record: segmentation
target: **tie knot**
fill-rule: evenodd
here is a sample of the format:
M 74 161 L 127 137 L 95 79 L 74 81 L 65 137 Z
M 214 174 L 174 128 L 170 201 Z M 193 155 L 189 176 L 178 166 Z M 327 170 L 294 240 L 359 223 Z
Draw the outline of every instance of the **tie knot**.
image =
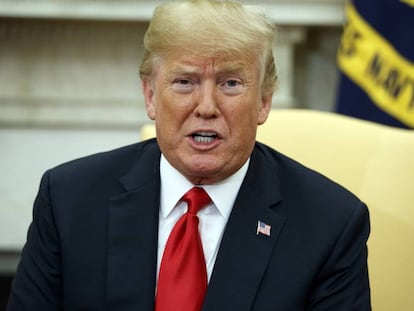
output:
M 212 201 L 211 199 L 204 189 L 200 187 L 194 187 L 188 191 L 182 198 L 183 201 L 187 202 L 188 206 L 188 212 L 192 214 L 197 214 L 197 212 Z

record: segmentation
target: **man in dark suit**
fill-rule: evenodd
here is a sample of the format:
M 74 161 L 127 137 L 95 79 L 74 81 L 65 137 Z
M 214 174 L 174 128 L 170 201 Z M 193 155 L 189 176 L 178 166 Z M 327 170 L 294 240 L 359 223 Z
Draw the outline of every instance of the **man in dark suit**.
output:
M 140 72 L 148 116 L 156 122 L 157 138 L 108 152 L 69 162 L 48 171 L 43 177 L 35 203 L 33 220 L 13 285 L 8 310 L 154 310 L 158 311 L 233 310 L 302 310 L 363 311 L 371 309 L 367 265 L 367 241 L 369 233 L 368 209 L 359 199 L 337 184 L 255 140 L 257 126 L 265 122 L 270 109 L 276 78 L 276 72 L 272 52 L 274 28 L 257 9 L 246 7 L 231 1 L 185 0 L 165 3 L 157 8 L 145 37 L 145 53 Z M 200 211 L 192 211 L 196 203 L 201 200 Z M 187 235 L 190 226 L 197 231 Z M 182 224 L 188 229 L 175 229 Z

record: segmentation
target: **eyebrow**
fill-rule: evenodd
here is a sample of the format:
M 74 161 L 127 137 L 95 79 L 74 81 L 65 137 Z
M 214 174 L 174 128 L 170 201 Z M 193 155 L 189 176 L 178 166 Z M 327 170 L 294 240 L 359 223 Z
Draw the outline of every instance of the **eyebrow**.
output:
M 169 76 L 176 75 L 188 75 L 201 73 L 201 70 L 200 70 L 196 67 L 191 68 L 177 67 L 173 69 L 168 73 Z
M 216 71 L 219 73 L 237 73 L 244 72 L 246 71 L 246 67 L 247 65 L 239 61 L 237 62 L 229 62 L 224 64 L 224 66 L 217 66 L 218 70 Z
M 222 64 L 215 67 L 215 74 L 219 75 L 226 74 L 246 74 L 246 64 L 239 62 L 228 62 L 223 64 Z M 188 65 L 183 65 L 179 65 L 169 71 L 168 76 L 169 77 L 180 75 L 184 76 L 188 75 L 199 74 L 203 72 L 198 66 Z

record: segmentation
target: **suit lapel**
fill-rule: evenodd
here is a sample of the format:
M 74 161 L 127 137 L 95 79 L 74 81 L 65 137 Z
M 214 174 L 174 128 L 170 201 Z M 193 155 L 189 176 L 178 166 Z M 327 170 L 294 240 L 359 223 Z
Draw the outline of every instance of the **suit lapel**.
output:
M 248 172 L 240 190 L 225 230 L 208 289 L 203 311 L 218 310 L 250 310 L 272 252 L 275 246 L 284 223 L 284 218 L 278 215 L 272 208 L 281 200 L 279 188 L 279 178 L 275 174 L 277 167 L 269 170 L 269 162 L 265 160 L 264 155 L 256 149 L 252 155 Z M 271 226 L 270 236 L 256 233 L 259 220 Z
M 108 310 L 144 310 L 153 311 L 157 254 L 158 221 L 160 188 L 159 175 L 159 164 L 160 152 L 156 144 L 146 145 L 147 150 L 142 152 L 133 168 L 120 180 L 126 191 L 110 199 L 108 223 L 108 239 L 107 302 Z

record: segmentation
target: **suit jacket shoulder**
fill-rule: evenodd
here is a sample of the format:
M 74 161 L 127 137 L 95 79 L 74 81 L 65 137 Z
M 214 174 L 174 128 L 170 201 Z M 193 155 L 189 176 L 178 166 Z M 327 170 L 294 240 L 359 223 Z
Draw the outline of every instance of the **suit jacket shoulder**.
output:
M 95 310 L 128 310 L 134 306 L 142 310 L 152 310 L 155 282 L 159 196 L 159 165 L 160 151 L 154 139 L 114 150 L 85 157 L 62 164 L 46 172 L 42 178 L 40 188 L 34 204 L 33 219 L 17 271 L 10 296 L 8 310 L 78 310 L 82 309 Z
M 307 167 L 285 155 L 263 144 L 257 143 L 255 151 L 251 157 L 260 159 L 258 165 L 263 166 L 262 171 L 267 167 L 273 167 L 272 178 L 277 180 L 277 185 L 284 202 L 288 207 L 290 202 L 297 203 L 301 200 L 306 200 L 305 204 L 295 204 L 295 209 L 307 209 L 307 207 L 312 206 L 312 212 L 316 214 L 318 211 L 321 215 L 328 214 L 340 214 L 344 217 L 352 213 L 355 206 L 362 204 L 359 198 L 343 186 L 314 170 Z M 288 214 L 295 211 L 284 210 Z M 259 169 L 256 168 L 251 170 L 257 171 Z M 325 209 L 319 211 L 316 209 Z M 301 213 L 306 211 L 300 210 Z

